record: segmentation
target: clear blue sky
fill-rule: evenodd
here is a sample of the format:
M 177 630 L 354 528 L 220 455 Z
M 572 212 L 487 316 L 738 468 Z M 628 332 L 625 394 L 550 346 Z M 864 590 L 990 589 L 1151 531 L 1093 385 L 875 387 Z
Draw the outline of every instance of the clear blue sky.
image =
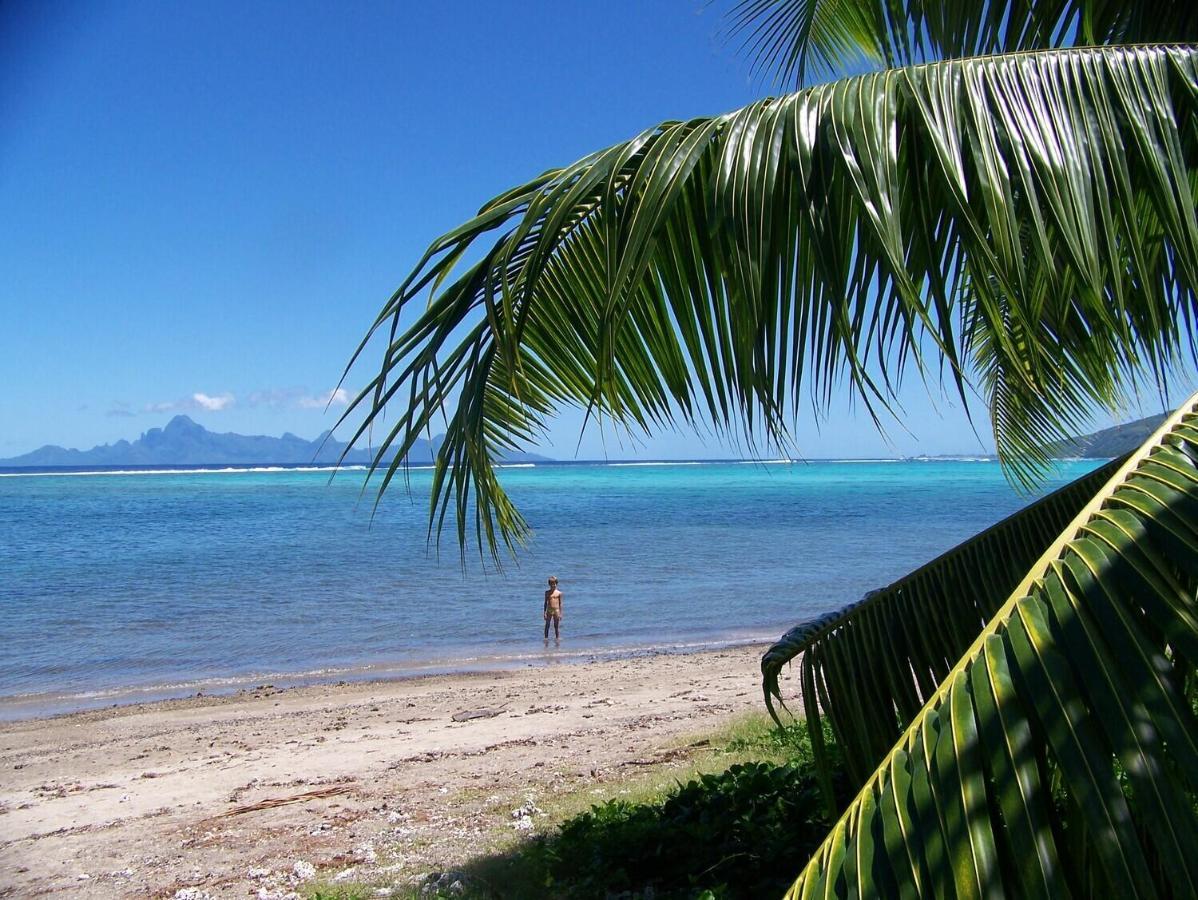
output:
M 0 458 L 50 443 L 83 447 L 137 435 L 182 410 L 213 430 L 315 436 L 335 419 L 321 404 L 373 316 L 432 238 L 459 223 L 491 196 L 553 165 L 568 162 L 663 119 L 723 112 L 762 96 L 745 63 L 719 34 L 722 4 L 696 0 L 491 3 L 73 2 L 8 0 L 0 8 L 0 375 Z M 932 404 L 915 382 L 905 396 L 909 434 L 895 426 L 887 444 L 861 415 L 800 427 L 800 448 L 810 456 L 977 451 L 979 442 L 952 403 Z M 608 456 L 684 457 L 728 455 L 725 449 L 694 435 L 678 433 L 633 445 L 607 441 Z M 581 419 L 569 413 L 554 425 L 549 455 L 573 457 Z M 578 452 L 585 459 L 605 454 L 600 434 L 588 432 Z

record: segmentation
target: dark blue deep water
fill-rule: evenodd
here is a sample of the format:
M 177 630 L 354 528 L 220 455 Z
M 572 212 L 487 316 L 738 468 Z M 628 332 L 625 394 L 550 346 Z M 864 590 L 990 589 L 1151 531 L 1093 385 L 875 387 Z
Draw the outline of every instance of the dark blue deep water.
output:
M 361 495 L 363 473 L 281 470 L 131 474 L 0 476 L 0 717 L 275 682 L 540 663 L 662 646 L 683 649 L 720 642 L 776 636 L 796 622 L 857 599 L 863 592 L 893 580 L 1028 502 L 1010 488 L 997 464 L 974 461 L 876 463 L 555 465 L 505 469 L 504 482 L 536 531 L 530 547 L 500 573 L 468 556 L 465 572 L 451 535 L 442 542 L 440 557 L 426 548 L 428 471 L 413 470 L 410 497 L 401 486 L 388 493 L 372 523 L 373 487 Z M 544 648 L 540 635 L 541 591 L 547 574 L 560 577 L 566 613 L 562 646 Z M 1062 463 L 1058 484 L 1096 466 L 1093 462 Z

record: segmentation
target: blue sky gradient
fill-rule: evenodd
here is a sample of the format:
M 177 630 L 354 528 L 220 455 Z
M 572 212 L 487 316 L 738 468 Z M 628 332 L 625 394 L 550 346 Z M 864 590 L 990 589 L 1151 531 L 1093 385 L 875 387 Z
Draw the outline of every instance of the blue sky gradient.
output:
M 183 411 L 213 430 L 314 436 L 336 420 L 322 403 L 377 310 L 433 237 L 458 224 L 490 197 L 534 174 L 620 140 L 662 119 L 724 112 L 767 93 L 720 33 L 722 5 L 697 0 L 421 4 L 69 2 L 28 0 L 0 6 L 0 298 L 4 324 L 0 356 L 0 458 L 48 443 L 85 447 L 137 435 Z M 800 449 L 812 457 L 979 451 L 983 447 L 953 402 L 931 403 L 920 383 L 905 390 L 906 426 L 881 439 L 863 415 L 837 414 L 818 431 L 809 419 L 798 428 Z M 681 457 L 728 456 L 728 448 L 685 432 L 634 443 L 591 430 L 578 441 L 581 416 L 568 412 L 555 423 L 545 453 L 560 457 Z

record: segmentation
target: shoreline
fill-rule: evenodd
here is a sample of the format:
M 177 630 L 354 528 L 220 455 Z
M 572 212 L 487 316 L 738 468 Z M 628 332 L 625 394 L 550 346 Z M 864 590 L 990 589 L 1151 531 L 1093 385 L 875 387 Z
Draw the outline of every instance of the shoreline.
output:
M 370 472 L 371 463 L 284 463 L 241 462 L 231 463 L 94 464 L 43 466 L 0 466 L 0 478 L 95 476 L 179 475 L 289 473 L 297 474 Z M 749 465 L 755 466 L 829 464 L 963 462 L 999 463 L 997 456 L 983 453 L 858 457 L 805 457 L 637 459 L 540 459 L 532 461 L 496 462 L 495 469 L 606 467 L 635 467 Z M 1053 462 L 1108 462 L 1115 456 L 1053 456 Z M 436 465 L 431 462 L 419 462 L 407 467 L 408 471 L 433 471 Z
M 750 646 L 768 646 L 785 632 L 785 628 L 775 632 L 761 632 L 730 637 L 635 646 L 550 647 L 518 653 L 450 657 L 436 661 L 415 660 L 405 663 L 376 662 L 331 666 L 306 672 L 251 673 L 204 677 L 164 684 L 118 686 L 87 692 L 33 692 L 0 696 L 0 725 L 64 717 L 75 714 L 205 698 L 226 698 L 242 696 L 264 688 L 277 689 L 354 684 L 378 684 L 444 676 L 488 674 L 529 668 L 538 669 L 664 655 L 685 655 Z
M 401 884 L 528 837 L 550 820 L 548 815 L 515 816 L 526 803 L 545 808 L 566 799 L 586 805 L 619 793 L 630 777 L 681 772 L 705 751 L 695 735 L 708 734 L 741 715 L 762 712 L 759 666 L 762 643 L 686 654 L 661 653 L 572 665 L 299 687 L 129 705 L 0 725 L 0 881 L 0 896 L 145 897 L 243 898 L 248 895 L 285 900 L 313 879 L 382 878 Z

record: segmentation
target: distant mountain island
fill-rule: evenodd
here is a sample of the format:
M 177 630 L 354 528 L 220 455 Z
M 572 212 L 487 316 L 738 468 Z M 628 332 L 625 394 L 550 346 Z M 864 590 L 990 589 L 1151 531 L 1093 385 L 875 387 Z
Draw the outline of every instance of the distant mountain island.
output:
M 1136 449 L 1159 427 L 1167 415 L 1162 413 L 1109 428 L 1083 436 L 1062 445 L 1059 455 L 1063 457 L 1102 458 L 1115 458 Z
M 150 429 L 132 442 L 123 440 L 83 450 L 47 445 L 24 455 L 0 460 L 0 467 L 12 468 L 33 467 L 39 468 L 103 466 L 335 464 L 346 445 L 325 433 L 310 441 L 290 433 L 278 437 L 211 432 L 185 415 L 177 415 L 163 428 Z M 1086 435 L 1061 445 L 1057 455 L 1061 457 L 1112 458 L 1134 450 L 1162 423 L 1165 414 L 1151 416 Z M 439 435 L 430 440 L 419 439 L 409 456 L 409 463 L 430 464 L 442 439 Z M 346 455 L 345 464 L 365 464 L 372 461 L 373 453 L 368 449 L 353 449 Z M 516 451 L 505 458 L 504 462 L 548 462 L 550 458 Z
M 324 433 L 311 442 L 289 432 L 279 437 L 211 432 L 185 415 L 177 415 L 163 428 L 150 429 L 132 442 L 123 440 L 83 450 L 47 445 L 24 455 L 0 460 L 0 467 L 40 467 L 287 464 L 333 464 L 339 460 L 346 445 Z M 414 464 L 431 464 L 442 437 L 436 436 L 430 441 L 419 438 L 407 460 Z M 346 455 L 344 462 L 351 465 L 369 463 L 373 457 L 372 450 L 355 448 Z M 546 457 L 525 453 L 512 453 L 505 462 L 547 461 Z
M 1161 424 L 1169 413 L 1162 412 L 1157 415 L 1137 418 L 1135 422 L 1127 422 L 1070 440 L 1061 442 L 1053 455 L 1059 459 L 1114 459 L 1139 447 Z M 998 459 L 997 455 L 990 453 L 981 459 Z M 945 457 L 927 457 L 927 459 L 945 459 Z
M 1052 455 L 1059 459 L 1110 459 L 1118 457 L 1137 449 L 1146 439 L 1158 429 L 1167 416 L 1165 412 L 1091 433 L 1059 444 Z M 913 459 L 932 460 L 961 458 L 955 454 L 909 457 Z M 993 453 L 976 458 L 994 461 L 999 458 Z
M 1163 422 L 1167 414 L 1161 413 L 1091 433 L 1060 444 L 1054 455 L 1058 458 L 1109 459 L 1121 456 L 1138 448 Z M 997 460 L 997 455 L 990 454 L 984 458 Z

